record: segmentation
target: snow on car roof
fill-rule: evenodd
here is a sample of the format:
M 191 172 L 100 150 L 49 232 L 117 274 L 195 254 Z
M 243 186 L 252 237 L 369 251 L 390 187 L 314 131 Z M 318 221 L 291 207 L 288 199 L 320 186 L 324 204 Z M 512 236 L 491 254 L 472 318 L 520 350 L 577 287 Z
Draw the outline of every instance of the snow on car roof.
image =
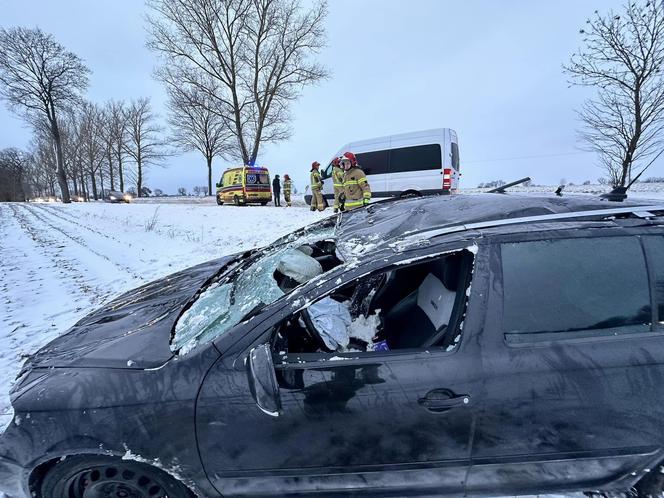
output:
M 448 195 L 428 196 L 402 200 L 395 202 L 378 202 L 365 209 L 343 214 L 342 220 L 337 229 L 337 234 L 340 240 L 351 240 L 378 239 L 384 242 L 432 228 L 442 228 L 466 225 L 477 223 L 537 216 L 591 211 L 649 205 L 648 201 L 641 200 L 616 203 L 589 196 L 514 195 L 485 193 L 480 195 Z

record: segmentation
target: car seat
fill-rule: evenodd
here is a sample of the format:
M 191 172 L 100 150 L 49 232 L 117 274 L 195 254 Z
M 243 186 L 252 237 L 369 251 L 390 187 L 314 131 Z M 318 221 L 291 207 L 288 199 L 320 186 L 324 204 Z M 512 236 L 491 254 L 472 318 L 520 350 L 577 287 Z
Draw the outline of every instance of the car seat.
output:
M 416 348 L 428 345 L 432 338 L 437 337 L 441 330 L 445 329 L 450 321 L 456 300 L 459 280 L 459 273 L 458 262 L 449 257 L 443 264 L 437 262 L 429 267 L 430 271 L 422 281 L 417 289 L 404 298 L 384 315 L 384 336 L 390 349 L 397 349 Z

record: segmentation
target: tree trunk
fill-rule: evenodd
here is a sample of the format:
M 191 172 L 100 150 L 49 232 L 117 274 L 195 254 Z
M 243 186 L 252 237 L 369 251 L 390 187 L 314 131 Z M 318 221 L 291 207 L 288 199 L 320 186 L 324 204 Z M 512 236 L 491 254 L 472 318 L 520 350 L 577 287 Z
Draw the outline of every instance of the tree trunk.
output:
M 114 183 L 114 174 L 113 169 L 112 152 L 109 146 L 109 148 L 107 154 L 109 167 L 110 181 L 110 190 L 115 190 Z
M 103 171 L 101 165 L 101 163 L 99 167 L 100 173 L 100 177 L 101 193 L 102 198 L 104 195 L 104 186 L 103 175 Z
M 51 120 L 51 130 L 55 146 L 57 166 L 56 173 L 59 186 L 61 191 L 62 201 L 64 203 L 70 203 L 71 201 L 69 189 L 65 171 L 63 154 L 60 133 L 54 111 Z
M 117 153 L 118 165 L 119 181 L 120 187 L 120 191 L 124 192 L 124 183 L 123 172 L 122 157 L 121 150 L 119 147 Z
M 208 195 L 213 195 L 212 186 L 212 157 L 208 154 L 206 158 L 207 163 L 208 175 Z
M 98 200 L 98 195 L 96 185 L 96 181 L 95 176 L 93 171 L 90 172 L 91 183 L 92 187 L 93 195 L 94 200 Z
M 619 186 L 625 186 L 628 174 L 631 169 L 634 156 L 637 149 L 642 131 L 643 119 L 642 115 L 640 89 L 641 87 L 638 83 L 634 91 L 634 132 L 629 143 L 625 156 L 622 163 L 622 169 Z
M 89 197 L 87 194 L 85 181 L 84 177 L 83 168 L 81 167 L 79 168 L 80 174 L 80 182 L 82 195 L 83 195 L 86 201 L 90 200 L 89 199 Z
M 137 158 L 137 195 L 138 197 L 142 197 L 142 161 L 140 153 L 140 151 Z

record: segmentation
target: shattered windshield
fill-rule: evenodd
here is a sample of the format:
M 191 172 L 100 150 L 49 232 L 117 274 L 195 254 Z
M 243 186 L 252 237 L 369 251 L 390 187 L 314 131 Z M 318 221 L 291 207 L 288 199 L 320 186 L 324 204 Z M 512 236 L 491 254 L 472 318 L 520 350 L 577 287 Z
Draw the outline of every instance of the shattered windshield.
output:
M 248 315 L 266 305 L 274 302 L 292 289 L 285 291 L 278 284 L 274 277 L 275 271 L 281 260 L 295 248 L 322 241 L 334 239 L 334 226 L 318 227 L 299 236 L 295 234 L 280 239 L 274 244 L 265 249 L 259 258 L 236 270 L 228 277 L 210 285 L 181 317 L 176 324 L 174 337 L 171 343 L 171 350 L 184 354 L 201 342 L 208 342 L 217 338 L 239 323 Z

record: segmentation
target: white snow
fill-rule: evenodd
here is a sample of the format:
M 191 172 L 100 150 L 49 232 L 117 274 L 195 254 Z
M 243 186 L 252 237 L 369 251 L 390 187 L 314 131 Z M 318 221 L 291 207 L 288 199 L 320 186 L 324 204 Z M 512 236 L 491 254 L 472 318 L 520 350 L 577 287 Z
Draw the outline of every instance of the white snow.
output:
M 0 432 L 11 419 L 8 392 L 25 358 L 65 331 L 77 321 L 115 296 L 149 281 L 220 256 L 264 245 L 300 227 L 332 214 L 312 212 L 305 206 L 286 208 L 217 206 L 212 199 L 197 199 L 193 204 L 186 198 L 177 203 L 156 203 L 157 199 L 125 205 L 101 203 L 50 204 L 0 203 L 0 359 Z M 156 222 L 151 231 L 149 225 L 156 213 Z

